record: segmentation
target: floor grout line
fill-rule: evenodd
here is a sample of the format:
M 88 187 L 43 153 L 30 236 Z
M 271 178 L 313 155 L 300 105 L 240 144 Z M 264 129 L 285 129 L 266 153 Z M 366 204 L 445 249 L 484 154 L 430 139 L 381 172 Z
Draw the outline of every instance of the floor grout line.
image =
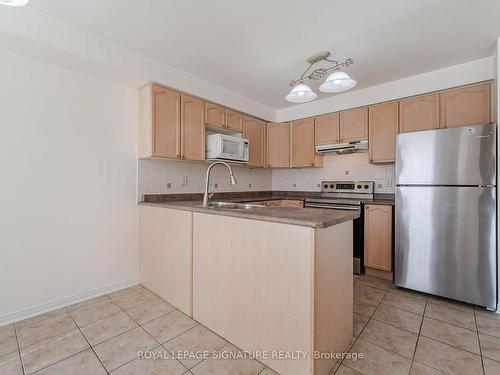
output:
M 17 329 L 15 324 L 13 324 L 14 333 L 16 338 L 16 342 L 18 350 L 18 354 L 21 365 L 21 370 L 23 374 L 24 375 L 26 374 L 24 363 L 21 353 L 20 347 L 19 340 L 17 332 Z
M 479 330 L 476 315 L 475 309 L 473 309 L 474 321 L 475 322 L 477 338 L 478 342 L 479 350 L 480 355 L 481 363 L 483 374 L 485 374 L 484 359 L 482 354 L 481 341 L 479 333 Z
M 104 365 L 101 359 L 97 354 L 87 338 L 83 332 L 80 327 L 73 318 L 67 308 L 66 306 L 66 312 L 67 310 L 68 314 L 74 323 L 77 327 L 81 334 L 84 338 L 89 346 L 90 350 L 92 350 L 92 351 L 99 362 L 104 369 L 107 375 L 109 373 L 107 369 Z
M 381 305 L 382 301 L 390 290 L 390 285 L 389 287 L 385 292 L 378 304 L 376 306 L 373 312 L 368 319 L 358 335 L 357 336 L 352 344 L 349 348 L 349 354 L 352 350 L 352 349 L 358 340 L 368 324 L 379 307 Z M 354 370 L 359 372 L 359 371 L 355 369 L 350 367 L 348 364 L 344 364 L 345 358 L 343 358 L 340 362 L 335 372 L 336 373 L 342 365 L 344 365 Z M 353 282 L 354 286 L 356 284 L 356 280 L 354 278 Z M 376 289 L 378 288 L 374 288 L 372 289 Z M 382 348 L 386 350 L 388 349 Z M 380 290 L 382 289 L 377 289 Z M 375 345 L 377 344 L 372 344 Z

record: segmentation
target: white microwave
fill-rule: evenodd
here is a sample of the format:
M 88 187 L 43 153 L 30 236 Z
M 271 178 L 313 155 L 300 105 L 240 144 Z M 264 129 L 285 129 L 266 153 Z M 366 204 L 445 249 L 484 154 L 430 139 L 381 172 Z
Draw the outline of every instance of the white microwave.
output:
M 218 159 L 235 161 L 248 162 L 249 158 L 249 141 L 246 139 L 236 137 L 223 134 L 212 134 L 206 136 L 206 159 Z

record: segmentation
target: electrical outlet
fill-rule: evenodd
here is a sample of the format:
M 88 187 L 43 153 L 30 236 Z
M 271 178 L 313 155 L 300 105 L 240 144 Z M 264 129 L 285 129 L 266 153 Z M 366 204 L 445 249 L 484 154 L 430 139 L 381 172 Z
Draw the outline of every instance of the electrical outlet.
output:
M 346 170 L 344 171 L 345 175 L 349 175 L 350 173 L 350 171 L 348 170 Z
M 168 189 L 172 188 L 172 184 L 171 183 L 167 183 L 167 189 Z
M 248 187 L 251 188 L 252 186 L 251 182 L 250 184 L 249 182 Z
M 295 182 L 293 185 L 294 189 L 296 186 Z
M 392 181 L 391 179 L 387 179 L 385 182 L 385 186 L 387 187 L 391 187 L 392 185 Z
M 181 186 L 186 186 L 188 182 L 187 176 L 181 176 L 180 181 Z
M 378 182 L 377 187 L 378 189 L 382 189 L 383 188 L 383 184 L 379 183 Z
M 319 182 L 317 185 L 318 188 L 321 188 L 321 184 Z
M 214 183 L 214 188 L 217 189 L 218 187 L 218 183 Z

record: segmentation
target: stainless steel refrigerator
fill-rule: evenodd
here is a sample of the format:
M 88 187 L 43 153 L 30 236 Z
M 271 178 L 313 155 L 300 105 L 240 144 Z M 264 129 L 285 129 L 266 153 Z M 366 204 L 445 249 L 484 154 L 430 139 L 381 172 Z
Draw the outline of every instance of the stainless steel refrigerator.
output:
M 398 286 L 483 306 L 493 309 L 497 309 L 496 198 L 496 128 L 494 124 L 398 134 L 396 144 L 395 282 Z

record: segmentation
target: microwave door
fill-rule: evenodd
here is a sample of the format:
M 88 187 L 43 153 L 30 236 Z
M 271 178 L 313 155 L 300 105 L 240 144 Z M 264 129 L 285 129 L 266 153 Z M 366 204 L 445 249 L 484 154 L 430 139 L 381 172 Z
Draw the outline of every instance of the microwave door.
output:
M 240 158 L 240 157 L 243 153 L 242 149 L 241 151 L 242 146 L 242 142 L 236 141 L 231 140 L 223 137 L 222 142 L 222 157 L 232 159 L 236 158 Z

